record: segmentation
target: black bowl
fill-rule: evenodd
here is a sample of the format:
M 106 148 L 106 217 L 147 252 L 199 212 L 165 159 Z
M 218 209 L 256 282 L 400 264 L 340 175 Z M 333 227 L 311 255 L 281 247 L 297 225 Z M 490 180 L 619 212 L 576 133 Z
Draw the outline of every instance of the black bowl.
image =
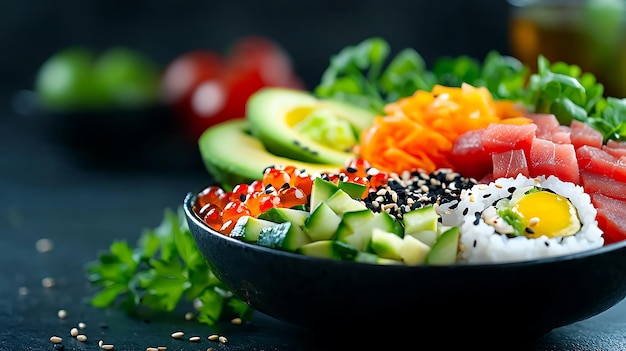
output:
M 193 211 L 196 194 L 188 193 L 183 204 L 188 224 L 198 246 L 216 275 L 232 292 L 258 311 L 280 320 L 304 327 L 328 337 L 346 338 L 382 335 L 388 340 L 417 340 L 424 336 L 441 338 L 442 342 L 466 345 L 478 342 L 483 347 L 486 341 L 531 342 L 557 328 L 597 315 L 618 303 L 626 296 L 626 241 L 577 254 L 518 263 L 444 266 L 428 266 L 378 265 L 346 261 L 319 259 L 245 243 L 211 230 Z

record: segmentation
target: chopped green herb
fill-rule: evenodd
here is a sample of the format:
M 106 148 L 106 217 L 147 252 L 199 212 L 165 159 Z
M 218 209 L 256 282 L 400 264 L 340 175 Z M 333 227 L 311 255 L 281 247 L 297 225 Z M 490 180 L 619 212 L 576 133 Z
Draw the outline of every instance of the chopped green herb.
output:
M 192 235 L 188 228 L 181 210 L 176 213 L 170 209 L 166 209 L 161 223 L 157 228 L 146 230 L 141 236 L 135 249 L 124 241 L 116 241 L 111 244 L 109 251 L 100 254 L 98 260 L 88 263 L 86 267 L 87 277 L 90 282 L 98 291 L 91 299 L 91 305 L 98 307 L 107 307 L 119 304 L 128 314 L 133 315 L 143 308 L 159 312 L 171 312 L 183 302 L 200 302 L 192 304 L 198 311 L 197 318 L 199 322 L 211 325 L 235 316 L 248 320 L 254 311 L 242 301 L 234 297 L 212 272 L 196 245 Z

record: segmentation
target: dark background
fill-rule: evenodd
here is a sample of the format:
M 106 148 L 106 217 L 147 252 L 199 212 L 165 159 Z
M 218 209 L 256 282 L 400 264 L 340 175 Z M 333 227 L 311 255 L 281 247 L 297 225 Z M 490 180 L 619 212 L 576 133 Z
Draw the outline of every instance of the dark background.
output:
M 265 35 L 278 41 L 292 57 L 297 71 L 310 89 L 317 83 L 331 56 L 345 46 L 355 44 L 370 36 L 381 36 L 389 42 L 394 53 L 406 47 L 413 47 L 430 63 L 439 56 L 467 54 L 481 59 L 491 48 L 504 53 L 508 52 L 507 24 L 508 8 L 505 0 L 451 0 L 447 1 L 397 0 L 378 1 L 366 0 L 332 1 L 328 0 L 210 1 L 192 0 L 184 1 L 162 0 L 23 0 L 2 2 L 0 10 L 0 85 L 6 90 L 32 88 L 36 68 L 58 49 L 73 45 L 84 45 L 99 51 L 115 45 L 126 45 L 144 52 L 162 66 L 184 51 L 200 48 L 224 50 L 238 37 L 254 34 Z

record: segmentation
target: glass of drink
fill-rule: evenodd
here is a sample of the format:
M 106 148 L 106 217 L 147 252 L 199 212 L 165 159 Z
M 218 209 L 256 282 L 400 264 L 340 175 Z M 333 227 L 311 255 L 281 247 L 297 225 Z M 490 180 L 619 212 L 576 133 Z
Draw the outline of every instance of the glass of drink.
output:
M 543 55 L 551 62 L 562 61 L 569 64 L 576 64 L 585 72 L 592 72 L 600 83 L 604 84 L 606 96 L 626 97 L 626 0 L 507 0 L 510 8 L 509 35 L 511 53 L 535 71 L 538 55 Z

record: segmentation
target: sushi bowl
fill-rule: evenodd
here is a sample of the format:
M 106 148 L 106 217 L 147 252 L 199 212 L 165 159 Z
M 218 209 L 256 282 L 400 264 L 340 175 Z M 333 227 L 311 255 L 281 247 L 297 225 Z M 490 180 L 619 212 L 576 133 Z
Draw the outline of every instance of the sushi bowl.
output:
M 366 336 L 383 335 L 383 345 L 390 341 L 411 342 L 435 338 L 445 347 L 457 343 L 467 346 L 474 342 L 479 346 L 500 342 L 531 343 L 555 329 L 598 315 L 623 300 L 626 295 L 626 241 L 606 245 L 602 247 L 566 255 L 519 262 L 432 266 L 383 265 L 310 257 L 243 242 L 222 234 L 205 224 L 192 210 L 198 194 L 189 192 L 184 199 L 183 206 L 189 228 L 199 249 L 218 278 L 237 296 L 261 313 L 340 341 L 358 342 Z M 368 336 L 366 344 L 371 346 L 374 338 Z

